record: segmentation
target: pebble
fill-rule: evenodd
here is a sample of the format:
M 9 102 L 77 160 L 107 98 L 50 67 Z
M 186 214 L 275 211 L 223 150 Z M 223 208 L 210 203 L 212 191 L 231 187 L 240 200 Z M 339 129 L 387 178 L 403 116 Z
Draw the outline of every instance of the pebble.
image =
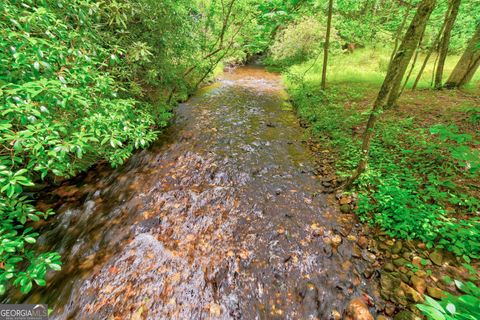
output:
M 358 243 L 359 246 L 363 249 L 365 249 L 368 245 L 368 239 L 364 236 L 360 236 L 357 243 Z
M 404 311 L 400 311 L 396 316 L 395 314 L 394 320 L 421 320 L 421 318 L 417 316 L 412 312 L 407 310 L 402 310 Z
M 367 279 L 371 278 L 374 272 L 374 270 L 370 268 L 367 267 L 363 273 L 363 274 Z
M 442 264 L 443 257 L 441 252 L 438 250 L 436 250 L 429 254 L 429 256 L 430 260 L 436 265 L 441 266 Z
M 418 243 L 417 246 L 419 249 L 426 249 L 426 245 L 423 243 Z
M 354 244 L 352 248 L 352 256 L 356 258 L 361 258 L 361 250 L 358 246 Z
M 418 303 L 423 301 L 423 298 L 421 294 L 411 287 L 406 284 L 407 283 L 402 282 L 401 285 L 402 290 L 404 291 L 406 295 L 408 300 L 414 302 L 414 303 Z
M 409 252 L 404 252 L 402 255 L 403 258 L 407 260 L 410 260 L 411 258 L 411 253 Z
M 349 241 L 355 241 L 358 239 L 353 235 L 348 235 L 347 238 Z
M 336 248 L 337 247 L 341 244 L 342 240 L 342 238 L 338 235 L 334 235 L 331 239 L 332 246 Z
M 412 264 L 417 267 L 420 268 L 422 267 L 421 261 L 422 259 L 420 257 L 416 256 L 412 258 Z
M 416 276 L 419 277 L 424 278 L 428 275 L 427 274 L 424 270 L 417 270 L 415 273 Z
M 376 255 L 367 251 L 364 250 L 362 253 L 362 258 L 367 261 L 372 262 L 376 260 Z
M 345 312 L 345 316 L 344 319 L 347 320 L 374 320 L 374 319 L 367 306 L 365 302 L 361 298 L 357 297 L 352 300 L 349 304 Z
M 388 301 L 385 307 L 384 312 L 387 316 L 391 316 L 395 313 L 396 307 L 395 305 L 389 302 Z
M 445 295 L 442 290 L 436 287 L 429 286 L 428 288 L 427 286 L 427 294 L 432 297 L 437 299 L 441 299 L 441 298 L 445 297 Z
M 392 263 L 389 262 L 385 263 L 385 264 L 383 268 L 386 271 L 391 272 L 395 271 L 395 267 Z
M 334 320 L 338 320 L 342 319 L 342 317 L 340 313 L 341 312 L 339 312 L 336 310 L 332 310 L 331 314 L 331 318 Z
M 424 294 L 426 289 L 426 284 L 425 280 L 415 275 L 411 277 L 411 282 L 416 291 L 417 291 L 421 294 Z
M 409 262 L 406 259 L 402 258 L 398 258 L 393 261 L 393 264 L 398 267 L 406 265 Z

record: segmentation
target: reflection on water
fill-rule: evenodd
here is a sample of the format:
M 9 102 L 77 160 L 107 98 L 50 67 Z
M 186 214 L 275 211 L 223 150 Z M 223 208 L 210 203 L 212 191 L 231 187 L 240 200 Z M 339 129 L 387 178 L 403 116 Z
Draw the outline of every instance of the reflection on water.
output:
M 37 289 L 28 297 L 15 296 L 9 301 L 44 302 L 54 309 L 54 318 L 97 319 L 190 319 L 219 318 L 227 319 L 302 318 L 328 319 L 344 310 L 351 298 L 364 292 L 375 296 L 375 292 L 361 275 L 365 266 L 362 261 L 352 258 L 352 244 L 347 238 L 353 227 L 352 216 L 338 214 L 321 192 L 321 182 L 313 175 L 314 157 L 304 142 L 304 133 L 288 103 L 278 75 L 253 67 L 243 67 L 225 75 L 216 83 L 199 91 L 195 96 L 178 108 L 175 123 L 153 147 L 138 153 L 122 169 L 114 170 L 99 166 L 74 184 L 62 186 L 40 201 L 39 206 L 61 203 L 57 213 L 39 240 L 43 248 L 57 250 L 62 254 L 64 264 L 63 271 L 51 274 L 47 288 Z

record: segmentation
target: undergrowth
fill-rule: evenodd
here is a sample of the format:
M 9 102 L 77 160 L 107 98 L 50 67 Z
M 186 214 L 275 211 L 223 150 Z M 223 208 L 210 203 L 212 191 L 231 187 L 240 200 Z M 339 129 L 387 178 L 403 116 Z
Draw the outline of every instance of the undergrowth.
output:
M 439 123 L 429 127 L 423 127 L 417 124 L 414 117 L 400 118 L 387 110 L 376 128 L 375 137 L 372 144 L 368 168 L 355 185 L 359 198 L 356 212 L 362 220 L 382 228 L 392 237 L 421 240 L 430 248 L 434 246 L 447 249 L 468 261 L 472 258 L 480 258 L 480 224 L 479 217 L 480 201 L 473 194 L 475 180 L 479 178 L 480 170 L 480 153 L 477 148 L 479 143 L 472 135 L 465 133 L 455 125 Z M 361 136 L 368 113 L 359 111 L 354 105 L 345 108 L 344 101 L 356 101 L 363 95 L 358 91 L 332 88 L 325 93 L 320 92 L 317 82 L 308 82 L 295 86 L 289 82 L 290 94 L 300 116 L 310 124 L 313 135 L 338 152 L 337 172 L 340 177 L 346 177 L 352 172 L 359 160 Z

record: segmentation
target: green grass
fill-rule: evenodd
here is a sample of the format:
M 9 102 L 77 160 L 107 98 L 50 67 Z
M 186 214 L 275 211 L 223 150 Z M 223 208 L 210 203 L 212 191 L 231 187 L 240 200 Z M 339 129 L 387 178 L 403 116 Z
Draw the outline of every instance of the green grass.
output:
M 414 95 L 408 96 L 415 101 L 415 108 L 405 108 L 398 112 L 386 112 L 378 123 L 372 145 L 369 165 L 366 171 L 356 183 L 355 191 L 359 193 L 357 213 L 362 220 L 381 227 L 392 237 L 424 241 L 429 247 L 437 246 L 451 251 L 467 260 L 480 257 L 480 220 L 478 216 L 480 201 L 474 188 L 469 186 L 468 181 L 480 181 L 480 153 L 476 147 L 479 139 L 478 132 L 465 132 L 466 120 L 460 119 L 457 127 L 450 120 L 465 102 L 453 92 L 447 92 L 452 108 L 447 110 L 452 113 L 439 116 L 433 113 L 428 124 L 415 119 L 424 113 L 437 111 L 432 101 L 438 91 L 420 91 L 427 99 L 415 99 Z M 337 170 L 338 176 L 348 176 L 358 163 L 361 138 L 371 102 L 375 98 L 376 90 L 383 80 L 383 72 L 379 67 L 381 59 L 388 59 L 383 51 L 375 53 L 365 48 L 350 55 L 335 56 L 331 61 L 328 91 L 323 92 L 319 89 L 321 65 L 316 63 L 301 81 L 301 76 L 310 67 L 308 63 L 291 67 L 285 76 L 287 88 L 300 117 L 310 124 L 311 133 L 338 153 Z M 455 64 L 456 57 L 449 57 L 447 71 Z
M 381 48 L 366 48 L 364 49 L 358 49 L 350 54 L 343 54 L 331 55 L 328 67 L 327 82 L 332 85 L 344 83 L 358 83 L 376 85 L 381 85 L 388 67 L 391 49 Z M 312 67 L 305 76 L 305 82 L 314 83 L 320 83 L 321 79 L 322 60 L 320 56 L 316 62 L 310 61 L 289 68 L 289 72 L 295 75 L 302 75 L 308 68 Z M 430 88 L 432 71 L 434 68 L 435 55 L 432 55 L 424 71 L 417 88 Z M 444 74 L 445 81 L 461 56 L 453 55 L 447 57 Z M 406 88 L 411 88 L 426 54 L 419 54 L 416 64 Z M 477 83 L 480 79 L 480 72 L 477 72 L 473 79 L 472 83 Z

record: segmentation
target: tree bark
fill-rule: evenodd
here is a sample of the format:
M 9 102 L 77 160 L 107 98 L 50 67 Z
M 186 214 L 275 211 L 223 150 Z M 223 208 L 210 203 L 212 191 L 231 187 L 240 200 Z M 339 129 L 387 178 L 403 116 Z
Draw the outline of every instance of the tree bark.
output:
M 441 40 L 439 44 L 439 55 L 437 67 L 435 75 L 434 87 L 439 90 L 442 86 L 442 82 L 444 66 L 448 51 L 449 44 L 454 23 L 458 14 L 461 0 L 451 0 L 449 5 L 448 14 L 445 19 L 445 28 Z
M 474 34 L 462 56 L 455 67 L 450 76 L 445 84 L 445 88 L 458 88 L 463 86 L 470 81 L 480 65 L 480 24 L 478 24 L 475 34 Z
M 439 42 L 445 28 L 446 21 L 447 19 L 445 18 L 441 28 L 438 33 L 433 42 L 432 43 L 431 47 L 427 54 L 421 67 L 419 71 L 412 87 L 412 90 L 415 90 L 427 64 L 429 59 L 434 51 L 438 49 Z M 448 10 L 447 10 L 446 15 L 447 17 L 448 11 Z
M 403 41 L 391 64 L 396 64 L 394 67 L 395 70 L 391 88 L 387 94 L 387 100 L 386 107 L 394 107 L 399 96 L 399 93 L 403 78 L 413 55 L 418 46 L 425 31 L 426 25 L 436 3 L 436 0 L 431 1 L 422 1 L 419 5 L 416 13 L 408 29 L 405 34 Z M 430 2 L 433 3 L 431 11 L 429 6 Z M 390 65 L 389 68 L 393 66 Z
M 436 4 L 436 0 L 422 0 L 418 7 L 415 15 L 412 20 L 410 25 L 405 34 L 402 42 L 398 51 L 390 64 L 385 78 L 374 104 L 364 132 L 361 150 L 361 157 L 356 169 L 350 178 L 346 181 L 346 186 L 350 187 L 355 180 L 361 175 L 367 166 L 371 142 L 374 132 L 374 128 L 377 120 L 392 97 L 397 97 L 399 88 L 408 65 L 424 31 L 428 20 Z
M 389 62 L 390 64 L 393 59 L 397 51 L 398 47 L 398 43 L 402 33 L 407 20 L 409 15 L 410 15 L 410 8 L 407 8 L 401 23 L 397 30 L 396 34 L 395 35 L 394 48 L 392 51 Z
M 322 74 L 321 89 L 324 90 L 326 89 L 326 77 L 327 73 L 328 55 L 330 41 L 331 25 L 332 18 L 333 4 L 333 0 L 329 0 L 328 14 L 327 25 L 326 35 L 324 47 L 324 56 L 322 70 Z
M 409 80 L 416 65 L 419 53 L 421 48 L 421 44 L 423 40 L 424 33 L 423 32 L 420 38 L 419 44 L 415 52 L 415 54 L 409 71 L 404 81 L 404 83 L 398 95 L 398 97 L 400 97 L 406 87 Z

